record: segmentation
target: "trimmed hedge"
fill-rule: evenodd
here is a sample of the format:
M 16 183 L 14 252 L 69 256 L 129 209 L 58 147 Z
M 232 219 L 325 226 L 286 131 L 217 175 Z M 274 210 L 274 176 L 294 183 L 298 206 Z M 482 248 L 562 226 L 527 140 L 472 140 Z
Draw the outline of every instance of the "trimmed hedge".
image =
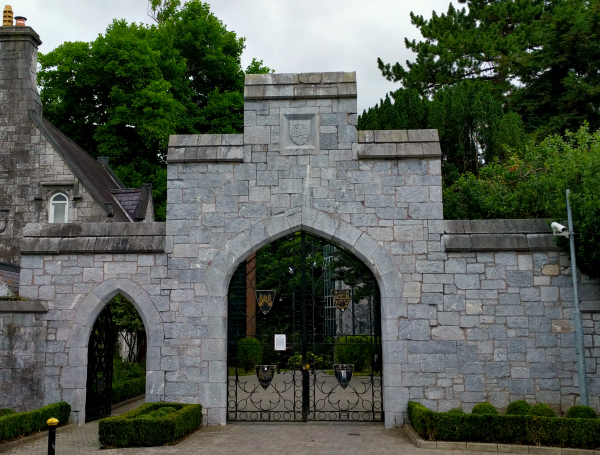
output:
M 6 408 L 2 409 L 0 409 L 0 417 L 2 417 L 10 414 L 14 414 L 15 412 L 14 410 Z
M 556 413 L 549 405 L 542 403 L 538 403 L 530 407 L 527 415 L 543 417 L 554 418 L 556 417 Z
M 121 402 L 134 397 L 145 394 L 146 381 L 145 377 L 141 378 L 137 378 L 125 381 L 118 383 L 113 383 L 112 388 L 112 404 L 120 403 Z
M 566 414 L 565 418 L 577 418 L 592 419 L 596 419 L 597 417 L 595 410 L 589 406 L 580 405 L 576 405 L 569 408 Z
M 527 415 L 531 407 L 529 403 L 524 400 L 518 400 L 509 404 L 506 411 L 506 415 Z
M 498 411 L 492 404 L 488 403 L 477 403 L 473 408 L 471 413 L 473 414 L 480 415 L 499 415 Z
M 49 429 L 46 423 L 48 419 L 53 417 L 58 419 L 61 425 L 67 423 L 71 410 L 71 406 L 65 402 L 60 402 L 43 407 L 39 409 L 20 413 L 13 413 L 0 417 L 0 442 L 6 441 L 14 438 L 26 436 L 32 433 Z
M 197 404 L 167 403 L 146 403 L 133 410 L 118 416 L 105 418 L 99 421 L 99 442 L 104 447 L 131 447 L 160 446 L 174 441 L 194 431 L 202 425 L 202 406 Z M 174 410 L 166 414 L 158 410 L 162 408 L 174 408 Z
M 439 413 L 431 411 L 421 404 L 414 402 L 408 402 L 408 413 L 410 421 L 419 435 L 425 439 L 435 440 L 535 445 L 589 449 L 600 448 L 600 419 L 578 419 L 550 417 L 543 417 L 528 415 L 486 415 Z

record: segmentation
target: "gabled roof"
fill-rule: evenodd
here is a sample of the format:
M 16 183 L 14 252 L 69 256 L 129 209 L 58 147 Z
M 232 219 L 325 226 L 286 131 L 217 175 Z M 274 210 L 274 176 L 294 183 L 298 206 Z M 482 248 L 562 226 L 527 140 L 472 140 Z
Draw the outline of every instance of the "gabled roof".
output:
M 124 186 L 121 182 L 107 165 L 95 160 L 85 151 L 45 119 L 33 111 L 30 111 L 30 116 L 42 133 L 68 165 L 71 170 L 83 185 L 109 216 L 113 216 L 115 222 L 128 222 L 132 221 L 125 210 L 112 194 L 110 190 L 123 190 Z
M 152 195 L 151 190 L 151 184 L 146 184 L 140 188 L 126 189 L 111 190 L 112 195 L 120 204 L 134 221 L 141 221 L 145 219 L 148 205 Z

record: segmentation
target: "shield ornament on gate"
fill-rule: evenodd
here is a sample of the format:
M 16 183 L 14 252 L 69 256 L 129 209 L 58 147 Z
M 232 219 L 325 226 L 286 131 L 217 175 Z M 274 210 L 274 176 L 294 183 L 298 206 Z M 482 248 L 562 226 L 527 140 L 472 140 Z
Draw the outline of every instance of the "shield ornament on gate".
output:
M 335 376 L 338 382 L 343 389 L 347 387 L 351 380 L 353 374 L 354 364 L 334 364 L 334 370 Z
M 258 306 L 265 316 L 271 309 L 273 305 L 275 299 L 276 291 L 274 290 L 256 290 L 255 293 Z
M 273 378 L 275 370 L 275 365 L 256 365 L 255 367 L 258 380 L 262 388 L 265 390 L 268 388 Z
M 351 298 L 350 289 L 340 289 L 336 290 L 332 290 L 332 295 L 334 302 L 335 306 L 342 312 L 346 310 L 350 304 Z
M 295 119 L 290 121 L 289 125 L 290 131 L 290 138 L 296 145 L 301 146 L 305 144 L 308 140 L 310 136 L 310 120 L 304 119 Z
M 3 233 L 6 229 L 8 225 L 8 220 L 9 210 L 4 209 L 0 209 L 0 233 Z

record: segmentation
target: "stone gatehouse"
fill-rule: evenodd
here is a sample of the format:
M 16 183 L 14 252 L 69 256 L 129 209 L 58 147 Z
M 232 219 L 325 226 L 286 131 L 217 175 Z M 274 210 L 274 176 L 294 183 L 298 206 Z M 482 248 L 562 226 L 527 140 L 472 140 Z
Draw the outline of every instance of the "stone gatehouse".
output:
M 324 73 L 248 75 L 245 81 L 244 134 L 171 136 L 168 155 L 168 202 L 166 223 L 29 223 L 22 233 L 20 294 L 31 301 L 13 303 L 0 312 L 0 391 L 0 407 L 30 408 L 62 399 L 70 402 L 76 422 L 84 422 L 87 350 L 91 327 L 101 310 L 117 292 L 132 300 L 144 320 L 148 341 L 146 400 L 203 403 L 209 425 L 226 422 L 227 390 L 227 290 L 237 265 L 263 246 L 290 233 L 304 230 L 349 249 L 371 269 L 380 288 L 383 355 L 383 401 L 386 427 L 404 424 L 408 400 L 420 401 L 432 409 L 445 410 L 459 406 L 469 410 L 477 402 L 488 401 L 502 409 L 515 399 L 545 402 L 562 412 L 575 403 L 578 394 L 572 321 L 573 297 L 568 257 L 557 249 L 545 220 L 443 221 L 440 148 L 436 130 L 382 131 L 357 131 L 356 73 Z M 599 284 L 580 277 L 591 404 L 600 411 L 598 364 L 600 343 Z

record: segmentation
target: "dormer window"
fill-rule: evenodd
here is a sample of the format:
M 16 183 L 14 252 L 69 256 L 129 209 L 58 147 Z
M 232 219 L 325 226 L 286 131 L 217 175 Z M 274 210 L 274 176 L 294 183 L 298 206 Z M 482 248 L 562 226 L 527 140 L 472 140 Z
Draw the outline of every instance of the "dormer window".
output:
M 49 221 L 51 223 L 68 223 L 68 199 L 64 193 L 58 193 L 51 198 L 50 206 Z

